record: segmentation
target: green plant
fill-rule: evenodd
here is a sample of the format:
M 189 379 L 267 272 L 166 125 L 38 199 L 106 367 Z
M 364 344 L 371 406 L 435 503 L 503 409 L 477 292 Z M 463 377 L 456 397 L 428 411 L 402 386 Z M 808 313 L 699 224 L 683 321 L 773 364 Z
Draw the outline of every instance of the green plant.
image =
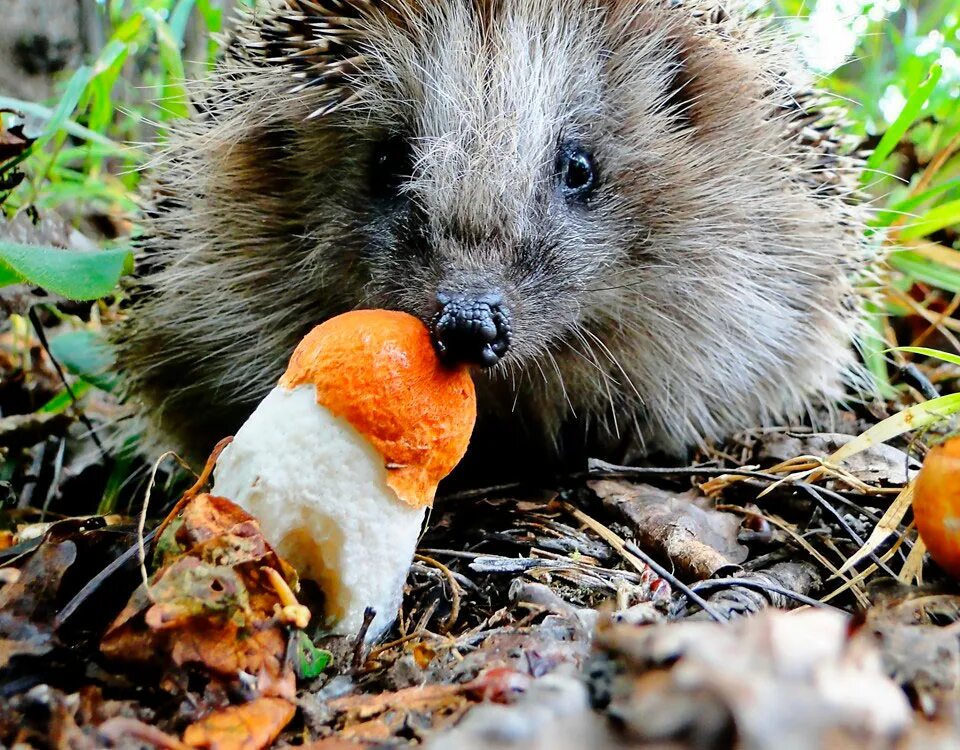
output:
M 2 203 L 7 215 L 29 207 L 42 211 L 66 206 L 109 215 L 126 216 L 136 211 L 135 191 L 147 152 L 135 144 L 164 138 L 169 123 L 190 113 L 182 49 L 189 21 L 201 22 L 208 36 L 222 29 L 223 11 L 212 0 L 112 0 L 104 6 L 103 24 L 109 29 L 108 40 L 94 61 L 77 69 L 65 83 L 61 98 L 52 106 L 0 96 L 0 109 L 13 110 L 45 124 L 37 139 L 19 159 L 28 177 Z M 207 47 L 207 64 L 213 64 L 217 47 L 212 38 Z
M 925 324 L 910 343 L 919 344 L 936 332 L 960 351 L 953 333 L 960 330 L 957 320 L 951 317 L 960 304 L 960 253 L 957 246 L 960 221 L 960 11 L 953 0 L 888 0 L 877 2 L 858 0 L 822 0 L 808 5 L 800 0 L 774 0 L 777 14 L 794 17 L 790 25 L 819 39 L 819 49 L 841 54 L 830 61 L 813 53 L 811 62 L 824 64 L 822 84 L 848 104 L 850 132 L 863 140 L 865 150 L 871 149 L 861 187 L 870 197 L 873 210 L 867 233 L 882 237 L 887 264 L 873 321 L 878 337 L 865 343 L 864 358 L 881 386 L 889 386 L 888 370 L 889 348 L 897 347 L 897 321 L 908 318 Z M 903 351 L 893 351 L 893 362 L 904 363 Z M 840 64 L 843 52 L 850 52 L 850 61 Z

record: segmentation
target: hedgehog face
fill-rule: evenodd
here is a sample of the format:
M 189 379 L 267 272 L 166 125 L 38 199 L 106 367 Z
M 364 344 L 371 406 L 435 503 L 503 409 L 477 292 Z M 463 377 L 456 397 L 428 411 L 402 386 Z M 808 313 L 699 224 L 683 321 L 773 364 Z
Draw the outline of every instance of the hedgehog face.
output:
M 190 436 L 202 427 L 219 439 L 271 386 L 281 364 L 309 326 L 347 309 L 372 306 L 405 310 L 433 325 L 440 351 L 489 367 L 478 381 L 482 423 L 530 427 L 530 444 L 541 445 L 568 428 L 585 436 L 594 456 L 622 437 L 669 451 L 806 411 L 808 404 L 837 396 L 840 371 L 849 363 L 857 306 L 847 271 L 862 258 L 857 228 L 862 213 L 843 199 L 856 183 L 832 119 L 777 36 L 745 18 L 733 22 L 713 0 L 272 0 L 250 17 L 208 90 L 208 115 L 189 125 L 162 163 L 157 215 L 149 220 L 153 297 L 142 302 L 125 334 L 125 367 L 142 372 L 130 388 L 171 409 L 163 429 Z M 199 425 L 212 402 L 229 414 Z
M 684 412 L 678 445 L 740 417 L 726 413 L 725 393 L 765 391 L 764 403 L 786 402 L 783 412 L 801 408 L 794 394 L 779 395 L 779 377 L 806 364 L 795 360 L 818 324 L 835 330 L 841 259 L 824 243 L 821 209 L 836 211 L 835 199 L 822 201 L 799 185 L 795 147 L 774 124 L 788 105 L 789 85 L 765 64 L 762 48 L 749 55 L 721 35 L 707 36 L 691 17 L 660 3 L 480 3 L 465 0 L 421 4 L 401 18 L 383 16 L 368 21 L 363 69 L 349 79 L 352 101 L 338 116 L 363 137 L 361 231 L 365 236 L 364 285 L 368 301 L 409 311 L 433 326 L 440 351 L 505 373 L 540 370 L 548 392 L 561 391 L 573 411 L 642 414 L 652 424 L 668 425 Z M 829 355 L 844 360 L 841 340 Z M 686 384 L 679 392 L 669 384 L 677 378 Z
M 440 349 L 488 367 L 502 362 L 529 363 L 582 324 L 592 301 L 588 289 L 602 285 L 607 272 L 628 250 L 612 223 L 610 205 L 618 200 L 618 186 L 604 184 L 604 136 L 610 125 L 603 106 L 605 62 L 597 41 L 603 39 L 600 16 L 586 13 L 566 17 L 544 6 L 538 14 L 504 5 L 491 25 L 468 3 L 453 2 L 415 24 L 385 26 L 370 47 L 363 79 L 354 83 L 359 99 L 348 115 L 357 131 L 370 133 L 368 143 L 369 246 L 365 258 L 377 303 L 404 308 L 433 324 Z

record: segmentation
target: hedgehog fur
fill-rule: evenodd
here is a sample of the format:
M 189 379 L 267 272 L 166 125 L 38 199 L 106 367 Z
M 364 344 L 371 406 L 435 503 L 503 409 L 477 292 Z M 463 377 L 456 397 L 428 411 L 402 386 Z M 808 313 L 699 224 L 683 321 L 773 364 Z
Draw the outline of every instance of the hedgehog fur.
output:
M 114 332 L 131 407 L 147 416 L 153 444 L 201 456 L 218 438 L 235 430 L 272 386 L 299 338 L 320 320 L 358 306 L 403 309 L 430 322 L 441 286 L 498 288 L 511 308 L 513 333 L 510 352 L 495 368 L 477 373 L 482 417 L 476 441 L 523 462 L 581 453 L 624 459 L 655 450 L 674 453 L 741 428 L 789 420 L 840 397 L 862 308 L 850 280 L 862 259 L 861 210 L 851 198 L 858 166 L 843 138 L 839 112 L 811 84 L 783 35 L 740 9 L 697 0 L 271 0 L 242 17 L 214 74 L 198 87 L 195 113 L 154 159 L 139 280 L 126 321 Z M 572 142 L 590 149 L 599 181 L 589 200 L 572 203 L 557 190 L 557 149 Z M 391 175 L 378 173 L 398 149 Z

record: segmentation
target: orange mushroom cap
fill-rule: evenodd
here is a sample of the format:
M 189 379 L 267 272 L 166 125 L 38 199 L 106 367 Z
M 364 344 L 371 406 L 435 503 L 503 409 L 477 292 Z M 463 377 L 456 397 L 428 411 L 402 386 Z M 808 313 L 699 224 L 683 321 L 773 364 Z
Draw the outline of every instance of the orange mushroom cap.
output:
M 940 567 L 955 577 L 960 578 L 960 438 L 953 438 L 934 448 L 929 452 L 918 475 L 914 489 L 913 509 L 916 525 L 923 541 L 931 555 Z
M 337 316 L 314 328 L 298 345 L 279 384 L 288 390 L 307 383 L 315 385 L 317 402 L 348 422 L 374 445 L 384 458 L 388 484 L 402 501 L 415 508 L 432 505 L 438 482 L 448 475 L 465 454 L 476 419 L 476 396 L 473 382 L 466 367 L 450 368 L 440 362 L 423 322 L 406 313 L 382 310 L 359 310 Z

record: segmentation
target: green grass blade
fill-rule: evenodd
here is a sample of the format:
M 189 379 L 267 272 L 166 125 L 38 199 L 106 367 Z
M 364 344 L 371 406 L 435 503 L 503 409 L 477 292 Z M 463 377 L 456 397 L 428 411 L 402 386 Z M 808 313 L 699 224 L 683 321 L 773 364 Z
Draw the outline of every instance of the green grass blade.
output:
M 100 133 L 91 130 L 67 118 L 62 124 L 62 128 L 71 136 L 107 147 L 114 153 L 118 154 L 135 153 L 134 150 L 113 141 Z M 49 122 L 54 116 L 54 110 L 38 104 L 10 97 L 0 96 L 0 108 L 11 109 L 45 122 Z
M 900 114 L 885 132 L 874 152 L 867 161 L 864 181 L 869 181 L 874 170 L 878 170 L 917 118 L 936 86 L 942 74 L 942 67 L 938 64 L 933 64 L 930 69 L 925 79 L 921 84 L 908 98 Z
M 94 69 L 89 66 L 81 66 L 72 76 L 64 92 L 46 125 L 45 130 L 33 145 L 34 150 L 39 150 L 57 134 L 64 126 L 77 107 L 94 73 Z
M 195 0 L 178 0 L 171 15 L 168 23 L 172 38 L 181 46 L 184 40 L 191 13 L 195 4 Z
M 866 365 L 873 378 L 877 388 L 883 397 L 888 397 L 895 394 L 890 382 L 885 354 L 886 346 L 884 339 L 883 320 L 882 313 L 871 303 L 867 304 L 867 321 L 870 331 L 863 334 L 858 340 L 858 347 Z
M 910 216 L 920 206 L 941 194 L 960 188 L 960 177 L 956 177 L 934 186 L 915 195 L 911 195 L 891 204 L 887 207 L 880 210 L 869 222 L 871 226 L 888 226 L 906 214 L 911 221 L 921 217 Z
M 38 409 L 37 413 L 61 413 L 73 406 L 74 400 L 65 387 Z M 71 385 L 71 389 L 77 400 L 83 397 L 93 386 L 85 380 L 78 380 Z
M 861 434 L 828 457 L 827 463 L 835 465 L 868 448 L 883 443 L 905 433 L 928 426 L 960 411 L 960 393 L 954 393 L 910 407 L 880 422 Z
M 925 347 L 918 347 L 906 346 L 904 347 L 897 347 L 895 351 L 907 352 L 941 360 L 945 362 L 960 366 L 960 356 L 934 349 Z
M 927 236 L 940 229 L 955 225 L 960 225 L 960 199 L 944 203 L 931 209 L 918 219 L 906 225 L 899 233 L 900 237 L 904 239 L 914 239 Z
M 913 279 L 937 286 L 952 293 L 960 293 L 960 271 L 943 264 L 931 260 L 913 251 L 903 250 L 891 254 L 889 258 L 890 265 L 908 275 Z

